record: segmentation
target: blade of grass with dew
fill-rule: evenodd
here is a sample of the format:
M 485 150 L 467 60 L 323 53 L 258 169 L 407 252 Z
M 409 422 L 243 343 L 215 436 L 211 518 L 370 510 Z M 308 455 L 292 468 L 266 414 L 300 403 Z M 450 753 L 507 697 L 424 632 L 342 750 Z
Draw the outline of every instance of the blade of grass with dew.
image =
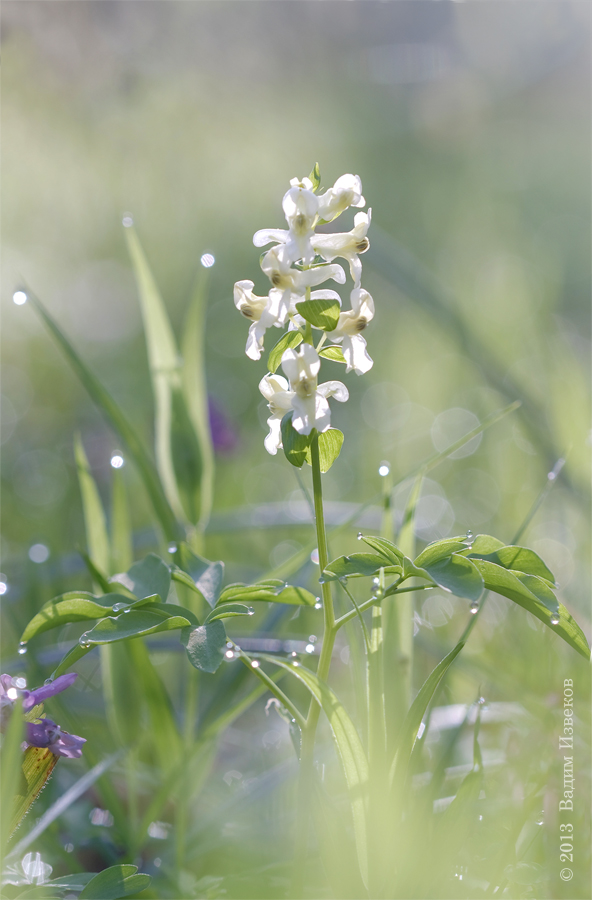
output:
M 154 464 L 146 452 L 143 443 L 129 423 L 124 413 L 75 350 L 56 323 L 36 296 L 27 288 L 27 295 L 32 307 L 40 317 L 62 350 L 69 363 L 80 379 L 90 396 L 118 436 L 123 446 L 135 464 L 152 503 L 155 514 L 167 540 L 183 539 L 183 531 L 174 514 L 166 497 Z
M 208 402 L 205 371 L 205 320 L 206 316 L 208 275 L 206 269 L 202 269 L 196 281 L 183 330 L 182 349 L 183 360 L 182 379 L 182 388 L 189 416 L 198 441 L 201 461 L 200 507 L 196 527 L 195 548 L 198 552 L 202 552 L 203 535 L 210 517 L 213 500 L 214 476 L 214 456 L 208 409 Z
M 79 433 L 74 437 L 74 453 L 81 496 L 86 537 L 89 556 L 94 566 L 102 573 L 110 573 L 110 551 L 105 514 L 96 483 L 91 473 L 89 463 Z M 102 586 L 96 583 L 93 590 L 100 592 Z
M 134 228 L 130 226 L 125 228 L 125 235 L 137 285 L 143 321 L 155 409 L 155 449 L 158 472 L 168 501 L 178 520 L 185 522 L 187 518 L 180 495 L 174 466 L 172 434 L 173 428 L 173 395 L 181 389 L 181 373 L 180 358 L 172 328 L 158 288 Z
M 130 518 L 129 508 L 122 469 L 115 468 L 112 475 L 111 520 L 111 540 L 110 545 L 111 573 L 115 574 L 127 571 L 133 563 L 133 537 Z

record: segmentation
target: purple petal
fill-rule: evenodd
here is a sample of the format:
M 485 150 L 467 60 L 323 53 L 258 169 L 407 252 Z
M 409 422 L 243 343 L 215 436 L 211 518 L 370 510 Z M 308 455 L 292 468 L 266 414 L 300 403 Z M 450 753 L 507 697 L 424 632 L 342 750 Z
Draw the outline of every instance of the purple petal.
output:
M 29 710 L 34 706 L 42 702 L 46 699 L 65 690 L 72 685 L 78 676 L 77 673 L 68 673 L 70 674 L 61 675 L 48 685 L 44 685 L 32 691 L 23 691 L 23 711 L 25 712 Z
M 61 732 L 57 741 L 50 745 L 49 749 L 56 755 L 68 758 L 79 758 L 82 754 L 82 746 L 87 740 L 83 738 L 66 732 Z
M 49 719 L 42 719 L 33 723 L 26 723 L 26 742 L 32 746 L 40 748 L 46 748 L 50 746 L 53 741 L 57 740 L 60 735 L 60 730 L 56 723 Z

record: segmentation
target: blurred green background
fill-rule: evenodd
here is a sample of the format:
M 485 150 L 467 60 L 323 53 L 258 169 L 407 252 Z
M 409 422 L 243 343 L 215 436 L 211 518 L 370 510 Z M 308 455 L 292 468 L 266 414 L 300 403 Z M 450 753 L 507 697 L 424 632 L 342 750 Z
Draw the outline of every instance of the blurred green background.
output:
M 12 658 L 20 629 L 43 600 L 86 577 L 74 551 L 85 544 L 71 440 L 79 429 L 96 478 L 108 497 L 114 439 L 29 307 L 12 304 L 12 292 L 24 281 L 37 293 L 149 442 L 152 399 L 138 303 L 120 220 L 131 214 L 175 324 L 179 324 L 205 251 L 215 255 L 209 290 L 207 369 L 209 396 L 225 433 L 218 450 L 214 514 L 207 542 L 208 557 L 226 559 L 232 577 L 256 578 L 306 544 L 312 535 L 302 521 L 304 496 L 285 459 L 268 457 L 263 448 L 265 406 L 256 387 L 266 363 L 254 364 L 243 355 L 247 328 L 231 302 L 233 281 L 251 277 L 259 294 L 267 290 L 251 235 L 262 227 L 282 227 L 281 198 L 291 177 L 306 175 L 318 160 L 325 189 L 343 172 L 359 173 L 373 218 L 363 283 L 376 300 L 376 317 L 366 336 L 375 365 L 367 377 L 347 376 L 352 401 L 333 410 L 333 422 L 346 433 L 345 451 L 326 479 L 327 498 L 337 504 L 366 501 L 379 491 L 377 464 L 389 460 L 395 481 L 499 407 L 520 398 L 524 406 L 430 474 L 416 520 L 419 542 L 473 530 L 510 541 L 560 456 L 568 459 L 559 480 L 522 539 L 548 562 L 561 584 L 560 598 L 590 636 L 589 405 L 590 309 L 590 7 L 587 2 L 313 2 L 75 2 L 3 2 L 3 117 L 2 571 L 6 575 L 4 653 Z M 496 597 L 488 603 L 466 653 L 466 670 L 450 686 L 447 702 L 471 702 L 479 685 L 495 699 L 516 700 L 534 712 L 552 768 L 562 679 L 582 673 L 582 692 L 588 688 L 584 664 L 532 619 Z M 416 610 L 418 640 L 438 654 L 464 626 L 466 607 L 457 600 L 431 594 Z M 128 465 L 138 554 L 155 547 L 149 507 Z M 396 513 L 401 516 L 410 483 L 395 491 Z M 334 553 L 349 551 L 356 526 Z M 342 378 L 342 370 L 327 362 L 327 378 Z M 289 626 L 303 634 L 312 627 L 308 621 Z M 343 508 L 328 504 L 334 520 Z

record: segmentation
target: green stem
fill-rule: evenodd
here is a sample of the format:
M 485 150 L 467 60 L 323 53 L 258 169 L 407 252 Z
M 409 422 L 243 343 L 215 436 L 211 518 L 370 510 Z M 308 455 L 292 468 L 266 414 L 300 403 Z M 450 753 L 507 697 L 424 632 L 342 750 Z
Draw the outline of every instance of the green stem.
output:
M 352 610 L 344 614 L 334 622 L 336 631 L 353 618 L 360 613 L 378 604 L 382 603 L 384 597 L 379 596 L 377 597 L 372 597 L 368 600 L 358 605 L 357 609 Z M 387 595 L 392 596 L 413 591 L 428 590 L 434 589 L 436 585 L 424 585 L 412 586 L 404 588 L 398 588 L 394 591 Z
M 321 708 L 315 700 L 311 699 L 308 714 L 302 729 L 302 736 L 297 808 L 295 862 L 293 885 L 293 896 L 298 899 L 302 896 L 308 844 L 310 813 L 314 780 L 314 751 L 316 734 Z M 322 575 L 329 562 L 323 509 L 322 484 L 317 433 L 314 433 L 311 445 L 311 458 L 315 517 L 320 571 Z M 335 639 L 337 631 L 330 583 L 322 581 L 321 588 L 323 605 L 324 627 L 323 641 L 317 670 L 317 674 L 321 680 L 327 682 Z

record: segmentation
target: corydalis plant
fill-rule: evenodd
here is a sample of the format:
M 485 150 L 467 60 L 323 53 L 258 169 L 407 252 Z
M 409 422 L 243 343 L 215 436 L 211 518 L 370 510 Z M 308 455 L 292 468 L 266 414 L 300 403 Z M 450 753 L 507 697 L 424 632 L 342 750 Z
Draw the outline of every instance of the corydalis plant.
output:
M 367 234 L 372 211 L 356 213 L 353 229 L 349 232 L 317 234 L 315 229 L 332 221 L 348 208 L 365 206 L 360 177 L 348 174 L 341 177 L 324 194 L 318 194 L 320 180 L 318 164 L 309 178 L 293 179 L 281 203 L 289 229 L 264 229 L 255 233 L 253 240 L 256 247 L 276 244 L 261 256 L 261 268 L 272 283 L 268 295 L 259 297 L 253 293 L 254 282 L 245 280 L 237 282 L 234 288 L 234 301 L 238 310 L 251 321 L 245 354 L 258 361 L 263 353 L 266 332 L 270 327 L 289 328 L 272 349 L 268 359 L 269 372 L 260 382 L 259 389 L 267 401 L 271 414 L 268 420 L 270 430 L 264 442 L 268 452 L 274 456 L 281 446 L 290 462 L 299 467 L 306 461 L 310 462 L 310 447 L 314 433 L 327 436 L 320 445 L 324 451 L 323 470 L 327 469 L 338 455 L 343 439 L 342 433 L 330 428 L 329 397 L 343 403 L 349 399 L 348 389 L 339 381 L 317 382 L 323 357 L 346 364 L 346 372 L 366 373 L 373 365 L 361 333 L 374 316 L 374 304 L 371 295 L 361 287 L 362 265 L 358 256 L 369 248 Z M 350 292 L 350 309 L 342 310 L 341 296 L 333 289 L 311 290 L 329 280 L 345 285 L 346 275 L 342 266 L 332 263 L 337 257 L 348 261 L 353 287 Z M 286 377 L 275 374 L 280 364 Z M 321 333 L 316 345 L 313 331 Z

